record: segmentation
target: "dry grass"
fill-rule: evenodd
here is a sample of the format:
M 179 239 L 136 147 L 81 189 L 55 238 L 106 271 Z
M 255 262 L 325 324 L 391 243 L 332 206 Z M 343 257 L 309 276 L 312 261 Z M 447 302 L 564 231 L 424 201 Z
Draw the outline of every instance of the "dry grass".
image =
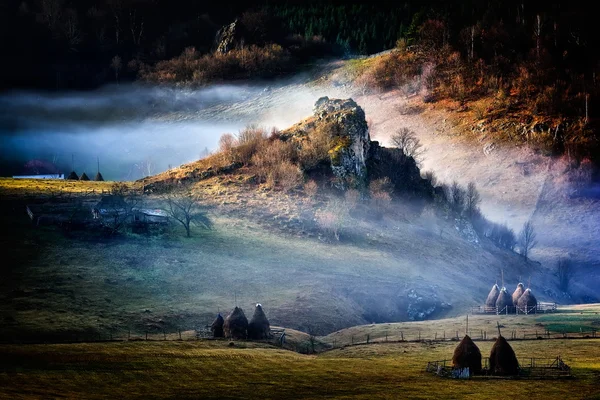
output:
M 392 398 L 429 399 L 433 398 L 488 399 L 505 392 L 524 393 L 531 399 L 591 399 L 600 396 L 598 381 L 600 367 L 597 340 L 556 341 L 549 350 L 547 342 L 516 342 L 510 343 L 521 358 L 560 355 L 572 368 L 576 379 L 555 381 L 474 379 L 467 381 L 443 379 L 423 371 L 428 360 L 450 359 L 455 344 L 430 345 L 426 344 L 382 344 L 344 348 L 315 356 L 305 356 L 281 350 L 239 342 L 232 347 L 223 347 L 227 342 L 131 343 L 19 346 L 0 346 L 0 397 L 13 399 L 66 397 L 71 398 L 192 398 L 215 399 L 288 398 L 351 398 L 355 399 Z M 491 343 L 477 343 L 484 355 L 489 353 Z

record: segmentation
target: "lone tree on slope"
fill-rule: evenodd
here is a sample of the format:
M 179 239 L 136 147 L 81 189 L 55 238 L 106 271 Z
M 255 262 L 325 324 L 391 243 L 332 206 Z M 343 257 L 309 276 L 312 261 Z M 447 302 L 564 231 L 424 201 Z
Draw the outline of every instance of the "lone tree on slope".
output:
M 212 221 L 208 218 L 207 213 L 200 205 L 200 200 L 197 196 L 181 194 L 171 194 L 166 197 L 167 208 L 165 210 L 171 217 L 183 225 L 186 231 L 186 236 L 190 238 L 190 230 L 192 224 L 208 229 L 212 229 Z
M 522 230 L 519 235 L 519 242 L 521 251 L 521 255 L 522 255 L 527 259 L 530 251 L 537 245 L 536 234 L 533 224 L 530 219 L 524 223 Z

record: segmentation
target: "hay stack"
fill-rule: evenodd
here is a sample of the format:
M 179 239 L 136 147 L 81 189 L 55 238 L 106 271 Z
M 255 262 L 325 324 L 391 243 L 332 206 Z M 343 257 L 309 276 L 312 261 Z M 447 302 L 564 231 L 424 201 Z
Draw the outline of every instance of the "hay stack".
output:
M 252 318 L 251 319 L 248 326 L 248 338 L 254 340 L 259 340 L 266 339 L 270 337 L 270 325 L 268 320 L 262 308 L 261 304 L 257 304 Z
M 482 357 L 479 349 L 468 335 L 465 336 L 455 349 L 452 360 L 453 367 L 458 368 L 469 368 L 470 375 L 475 375 L 481 373 L 481 363 Z
M 512 348 L 503 336 L 500 335 L 493 346 L 491 350 L 489 362 L 490 368 L 490 372 L 495 375 L 505 376 L 514 375 L 518 375 L 519 369 L 518 361 Z
M 232 312 L 232 313 L 227 316 L 224 322 L 223 328 L 225 337 L 235 339 L 246 339 L 247 335 L 248 321 L 242 309 L 236 306 Z
M 507 312 L 511 312 L 513 306 L 512 299 L 511 295 L 508 293 L 506 288 L 502 286 L 502 289 L 501 289 L 495 305 L 500 313 L 505 307 L 508 307 Z
M 496 306 L 496 302 L 500 292 L 500 290 L 497 284 L 494 284 L 490 292 L 489 293 L 487 298 L 485 304 L 488 307 L 494 307 Z
M 94 180 L 97 181 L 104 181 L 104 179 L 101 173 L 99 172 L 97 172 L 97 173 Z
M 532 295 L 531 289 L 527 288 L 518 301 L 518 307 L 523 310 L 528 310 L 533 307 L 537 307 L 537 300 L 533 294 Z
M 69 180 L 79 180 L 79 177 L 75 171 L 71 171 L 69 175 L 68 175 L 66 179 Z
M 513 293 L 512 296 L 512 302 L 515 307 L 516 305 L 517 307 L 519 298 L 523 295 L 524 291 L 525 291 L 524 286 L 522 283 L 518 283 L 517 287 Z
M 80 181 L 90 181 L 90 180 L 86 173 L 84 171 L 81 176 L 79 178 Z
M 220 338 L 224 337 L 224 320 L 221 314 L 219 313 L 214 321 L 211 326 L 211 330 L 214 338 Z

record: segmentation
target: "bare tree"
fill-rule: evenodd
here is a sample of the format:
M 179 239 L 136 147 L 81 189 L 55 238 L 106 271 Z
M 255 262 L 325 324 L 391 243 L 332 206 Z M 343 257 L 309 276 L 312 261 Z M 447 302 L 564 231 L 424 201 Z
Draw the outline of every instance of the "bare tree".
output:
M 424 149 L 416 135 L 415 132 L 407 128 L 400 128 L 391 138 L 393 145 L 403 150 L 404 154 L 415 159 L 418 162 L 424 151 Z
M 198 197 L 193 195 L 179 194 L 171 194 L 166 197 L 167 208 L 165 210 L 171 217 L 183 225 L 186 231 L 186 236 L 191 237 L 190 230 L 192 224 L 202 227 L 206 229 L 211 229 L 213 225 L 206 212 L 201 205 Z
M 568 292 L 569 284 L 572 277 L 573 277 L 574 271 L 571 260 L 566 258 L 560 258 L 557 263 L 556 270 L 556 275 L 558 279 L 559 287 L 562 292 Z
M 112 58 L 110 65 L 111 69 L 113 69 L 115 74 L 115 78 L 117 83 L 119 82 L 119 73 L 122 67 L 122 62 L 121 57 L 117 55 Z
M 533 249 L 537 245 L 535 229 L 531 220 L 527 220 L 524 224 L 522 229 L 519 235 L 519 242 L 521 251 L 521 255 L 523 255 L 527 260 L 530 250 Z
M 465 192 L 463 188 L 456 182 L 458 181 L 453 181 L 451 185 L 448 188 L 447 198 L 450 203 L 451 207 L 455 212 L 460 214 L 464 210 L 465 202 Z
M 465 210 L 469 218 L 472 218 L 477 213 L 481 199 L 480 195 L 476 188 L 475 182 L 470 182 L 467 187 L 467 190 L 465 194 Z

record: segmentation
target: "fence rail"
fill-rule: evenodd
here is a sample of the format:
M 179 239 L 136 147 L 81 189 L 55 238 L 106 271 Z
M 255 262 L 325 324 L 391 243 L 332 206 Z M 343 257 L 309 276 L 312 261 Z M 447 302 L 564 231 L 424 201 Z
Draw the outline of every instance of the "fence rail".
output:
M 471 306 L 471 315 L 480 314 L 490 314 L 503 315 L 512 314 L 523 315 L 542 313 L 557 312 L 557 303 L 543 302 L 539 302 L 536 306 L 524 307 L 506 306 L 502 308 L 495 307 L 481 306 Z
M 572 376 L 571 369 L 563 360 L 560 356 L 552 358 L 522 358 L 519 360 L 519 377 L 539 379 L 548 378 L 563 378 Z M 434 373 L 439 376 L 446 377 L 463 378 L 468 377 L 468 370 L 466 374 L 459 369 L 453 367 L 451 360 L 439 360 L 437 361 L 429 361 L 426 366 L 425 370 L 430 373 Z M 482 377 L 492 376 L 492 372 L 490 368 L 489 358 L 482 358 L 483 367 L 481 373 Z

